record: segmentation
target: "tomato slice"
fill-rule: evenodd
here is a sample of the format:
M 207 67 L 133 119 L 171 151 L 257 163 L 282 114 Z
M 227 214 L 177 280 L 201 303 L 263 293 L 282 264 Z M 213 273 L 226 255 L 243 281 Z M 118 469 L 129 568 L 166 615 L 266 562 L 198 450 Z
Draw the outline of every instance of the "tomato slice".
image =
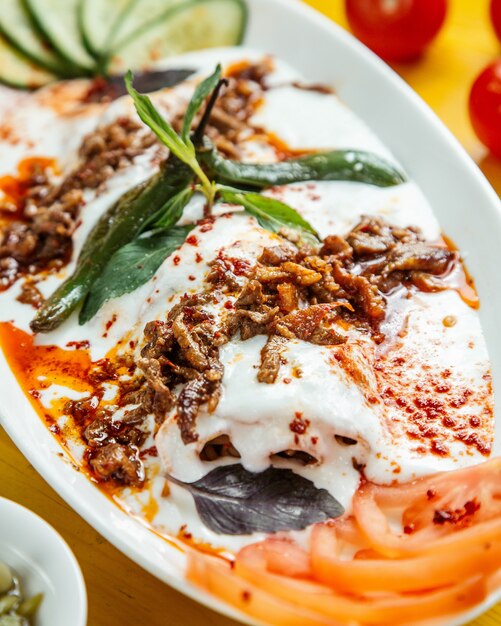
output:
M 304 550 L 291 541 L 282 539 L 276 539 L 272 538 L 267 540 L 265 544 L 266 548 L 266 564 L 267 568 L 270 572 L 295 578 L 309 578 L 311 575 L 311 568 L 310 555 Z
M 396 487 L 364 486 L 358 491 L 353 500 L 353 510 L 358 525 L 371 546 L 386 557 L 395 558 L 430 551 L 441 552 L 454 551 L 458 545 L 466 547 L 481 541 L 488 541 L 501 531 L 501 459 L 497 458 L 484 464 L 453 472 L 445 472 Z M 392 531 L 383 508 L 392 510 L 397 506 L 402 512 L 402 526 L 408 530 L 408 534 Z
M 432 618 L 447 618 L 462 612 L 483 601 L 492 585 L 488 586 L 489 579 L 477 576 L 441 589 L 402 594 L 387 594 L 375 596 L 347 595 L 333 592 L 328 586 L 313 582 L 270 573 L 262 563 L 256 564 L 247 547 L 237 558 L 234 570 L 222 560 L 203 554 L 191 555 L 188 578 L 203 588 L 242 611 L 268 624 L 278 626 L 338 626 L 356 623 L 360 625 L 395 625 L 410 626 Z
M 338 626 L 356 623 L 360 626 L 417 626 L 428 620 L 449 618 L 479 603 L 501 584 L 501 458 L 461 471 L 442 473 L 401 485 L 386 487 L 364 483 L 355 496 L 352 515 L 316 525 L 312 530 L 309 550 L 304 549 L 288 538 L 271 538 L 246 547 L 237 554 L 233 566 L 221 559 L 201 554 L 190 555 L 189 578 L 242 611 L 268 624 L 280 626 Z M 397 509 L 403 521 L 413 527 L 406 532 L 395 531 L 388 521 Z M 475 502 L 475 506 L 465 508 L 465 502 Z M 453 515 L 449 520 L 444 511 Z
M 339 622 L 322 616 L 299 605 L 286 602 L 273 594 L 273 589 L 269 589 L 263 584 L 255 585 L 235 573 L 231 568 L 230 564 L 220 559 L 204 554 L 189 554 L 189 562 L 187 575 L 188 579 L 239 610 L 260 620 L 264 623 L 276 626 L 340 626 Z M 294 579 L 285 578 L 285 580 L 295 582 Z
M 451 550 L 446 559 L 441 552 L 429 552 L 408 558 L 393 559 L 377 558 L 370 552 L 369 559 L 358 558 L 348 561 L 340 558 L 338 543 L 336 536 L 335 527 L 316 526 L 312 536 L 312 567 L 315 577 L 323 583 L 343 592 L 351 594 L 377 592 L 395 593 L 410 592 L 419 593 L 425 585 L 430 589 L 453 585 L 478 574 L 490 574 L 497 570 L 501 561 L 501 536 L 486 543 L 478 543 L 461 550 Z

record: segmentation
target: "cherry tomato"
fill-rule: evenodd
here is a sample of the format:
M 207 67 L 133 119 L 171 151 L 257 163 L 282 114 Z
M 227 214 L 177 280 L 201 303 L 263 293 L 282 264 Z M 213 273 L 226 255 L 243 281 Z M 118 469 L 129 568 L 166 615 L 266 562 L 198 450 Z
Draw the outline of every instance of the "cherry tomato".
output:
M 501 0 L 491 0 L 490 11 L 491 18 L 493 26 L 498 38 L 501 40 Z
M 346 0 L 346 10 L 349 23 L 354 35 L 381 57 L 390 61 L 407 61 L 418 57 L 438 33 L 444 21 L 447 10 L 447 0 Z
M 475 81 L 470 92 L 469 105 L 470 118 L 474 129 L 478 137 L 490 150 L 493 154 L 501 158 L 501 59 L 498 60 L 486 67 Z

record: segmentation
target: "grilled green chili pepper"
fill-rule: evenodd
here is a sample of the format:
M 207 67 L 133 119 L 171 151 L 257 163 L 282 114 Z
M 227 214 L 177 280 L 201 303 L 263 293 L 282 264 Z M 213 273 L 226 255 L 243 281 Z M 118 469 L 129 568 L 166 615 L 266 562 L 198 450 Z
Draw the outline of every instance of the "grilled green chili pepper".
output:
M 223 158 L 207 139 L 203 149 L 199 150 L 199 158 L 207 167 L 212 178 L 222 183 L 260 189 L 268 187 L 306 181 L 353 181 L 384 187 L 401 184 L 406 180 L 403 174 L 389 162 L 372 153 L 354 150 L 338 150 L 326 152 L 320 152 L 276 163 L 258 164 L 244 163 Z
M 75 271 L 52 295 L 39 310 L 30 325 L 33 332 L 48 332 L 58 327 L 83 301 L 91 286 L 114 253 L 140 233 L 146 221 L 154 214 L 174 195 L 189 184 L 193 178 L 191 170 L 171 154 L 159 172 L 149 179 L 126 193 L 101 217 L 88 236 L 78 259 Z

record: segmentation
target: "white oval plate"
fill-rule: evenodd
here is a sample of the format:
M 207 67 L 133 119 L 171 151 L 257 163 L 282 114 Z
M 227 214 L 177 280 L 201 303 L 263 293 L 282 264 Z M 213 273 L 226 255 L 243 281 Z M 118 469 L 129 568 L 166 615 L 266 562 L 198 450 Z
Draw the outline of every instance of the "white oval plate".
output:
M 334 85 L 339 95 L 372 129 L 390 149 L 421 188 L 432 205 L 443 228 L 467 257 L 468 266 L 474 277 L 483 304 L 480 313 L 492 363 L 495 390 L 501 391 L 501 344 L 496 341 L 501 310 L 498 268 L 491 257 L 501 243 L 501 206 L 498 198 L 484 177 L 457 141 L 427 106 L 390 68 L 342 29 L 297 0 L 248 0 L 250 15 L 245 45 L 275 54 L 297 69 L 312 82 L 321 82 Z M 60 454 L 61 448 L 36 414 L 16 382 L 4 359 L 0 355 L 0 388 L 2 424 L 22 452 L 36 469 L 69 504 L 99 532 L 124 553 L 148 571 L 179 591 L 222 613 L 250 624 L 256 624 L 184 580 L 185 557 L 178 549 L 155 535 L 116 507 Z M 444 626 L 455 626 L 480 613 L 501 598 L 500 592 L 467 615 Z M 496 453 L 500 453 L 501 417 L 497 422 Z

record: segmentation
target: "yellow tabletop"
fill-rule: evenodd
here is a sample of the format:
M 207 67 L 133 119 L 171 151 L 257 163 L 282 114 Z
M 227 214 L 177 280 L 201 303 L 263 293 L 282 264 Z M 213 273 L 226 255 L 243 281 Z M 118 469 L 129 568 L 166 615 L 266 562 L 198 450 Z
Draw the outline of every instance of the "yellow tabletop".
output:
M 25 505 L 43 517 L 59 531 L 73 549 L 81 565 L 87 584 L 89 599 L 89 626 L 136 626 L 142 624 L 149 626 L 237 626 L 234 621 L 224 618 L 202 607 L 159 582 L 121 554 L 72 511 L 38 475 L 17 450 L 4 432 L 0 428 L 0 495 Z M 501 47 L 496 42 L 488 22 L 488 0 L 450 0 L 451 9 L 445 27 L 424 59 L 415 64 L 394 67 L 422 96 L 464 144 L 497 191 L 501 194 L 501 162 L 489 157 L 475 137 L 469 123 L 466 109 L 467 95 L 472 81 L 481 68 L 497 55 L 501 55 Z M 342 25 L 346 25 L 342 0 L 306 0 L 312 5 Z M 495 626 L 501 624 L 501 606 L 474 622 L 474 626 Z

